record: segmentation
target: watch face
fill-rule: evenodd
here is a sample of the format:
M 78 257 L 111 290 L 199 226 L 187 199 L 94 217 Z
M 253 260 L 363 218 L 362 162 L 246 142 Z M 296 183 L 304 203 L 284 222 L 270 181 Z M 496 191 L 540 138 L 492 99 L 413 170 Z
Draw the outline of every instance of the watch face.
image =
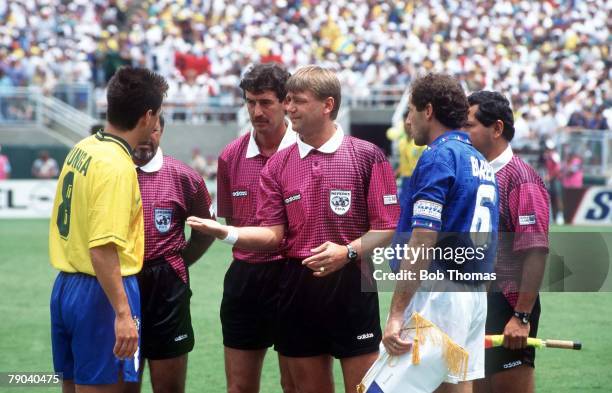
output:
M 354 249 L 353 247 L 347 245 L 348 251 L 347 255 L 349 259 L 353 260 L 357 258 L 357 253 Z

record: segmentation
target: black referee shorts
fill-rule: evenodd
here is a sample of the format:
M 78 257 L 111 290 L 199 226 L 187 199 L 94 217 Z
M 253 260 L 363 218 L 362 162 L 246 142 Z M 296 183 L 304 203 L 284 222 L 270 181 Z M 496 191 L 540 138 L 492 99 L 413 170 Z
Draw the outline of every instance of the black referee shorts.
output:
M 361 292 L 361 271 L 357 263 L 349 263 L 342 269 L 324 277 L 315 277 L 312 270 L 302 265 L 300 260 L 287 260 L 281 279 L 279 309 L 278 335 L 275 348 L 280 354 L 290 357 L 307 357 L 328 354 L 338 358 L 344 358 L 361 355 L 378 351 L 382 335 L 380 325 L 378 297 L 376 292 Z
M 190 300 L 192 293 L 189 287 L 189 283 L 185 283 L 177 274 L 170 264 L 163 257 L 149 261 L 145 261 L 142 271 L 137 275 L 140 289 L 142 319 L 141 338 L 141 352 L 143 358 L 155 360 L 174 358 L 190 352 L 193 348 L 195 343 L 190 312 Z
M 279 283 L 281 273 L 285 265 L 283 260 L 259 263 L 249 263 L 239 260 L 234 260 L 225 274 L 223 296 L 220 311 L 224 346 L 231 348 L 243 350 L 257 350 L 271 347 L 274 343 L 275 339 Z
M 489 348 L 485 350 L 485 374 L 487 377 L 493 374 L 524 365 L 531 367 L 535 367 L 535 348 L 531 347 L 517 350 L 512 350 L 502 347 Z M 501 292 L 488 292 L 488 304 L 486 326 L 485 328 L 486 334 L 502 334 L 507 323 L 513 315 L 513 308 Z M 539 295 L 530 316 L 530 330 L 529 337 L 537 337 L 538 326 L 541 309 Z

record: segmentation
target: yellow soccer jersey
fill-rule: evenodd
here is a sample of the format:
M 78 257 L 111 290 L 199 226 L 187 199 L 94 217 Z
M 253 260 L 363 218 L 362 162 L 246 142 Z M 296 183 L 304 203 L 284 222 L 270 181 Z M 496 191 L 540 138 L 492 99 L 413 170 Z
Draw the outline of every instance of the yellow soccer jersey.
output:
M 100 132 L 79 142 L 69 153 L 64 163 L 58 182 L 50 224 L 49 237 L 49 247 L 51 264 L 57 269 L 67 272 L 78 272 L 95 276 L 89 250 L 93 247 L 113 243 L 117 246 L 122 276 L 132 275 L 140 271 L 143 262 L 144 250 L 144 227 L 142 206 L 136 171 L 130 155 L 131 148 L 124 140 L 108 134 Z
M 399 175 L 403 177 L 407 176 L 411 176 L 422 153 L 426 146 L 417 146 L 412 138 L 408 139 L 404 134 L 399 141 L 398 147 L 399 153 Z

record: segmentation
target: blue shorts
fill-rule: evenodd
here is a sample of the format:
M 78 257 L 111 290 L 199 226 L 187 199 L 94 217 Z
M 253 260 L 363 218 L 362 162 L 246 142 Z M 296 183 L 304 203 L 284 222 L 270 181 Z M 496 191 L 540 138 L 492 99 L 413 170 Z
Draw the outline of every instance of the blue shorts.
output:
M 51 330 L 53 359 L 55 372 L 62 372 L 64 380 L 71 380 L 80 385 L 113 384 L 119 382 L 118 375 L 122 372 L 124 381 L 138 382 L 139 348 L 133 358 L 124 360 L 117 359 L 113 353 L 115 341 L 115 313 L 96 277 L 84 274 L 60 272 L 55 281 L 51 296 Z M 124 286 L 133 317 L 138 320 L 139 347 L 140 349 L 140 296 L 136 276 L 123 277 Z

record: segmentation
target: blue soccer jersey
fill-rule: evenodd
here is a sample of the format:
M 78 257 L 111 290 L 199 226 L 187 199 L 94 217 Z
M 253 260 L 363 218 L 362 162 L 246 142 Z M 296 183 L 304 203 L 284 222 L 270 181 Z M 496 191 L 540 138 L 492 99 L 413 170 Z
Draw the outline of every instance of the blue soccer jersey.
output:
M 493 272 L 497 236 L 498 218 L 498 193 L 493 170 L 487 161 L 472 145 L 467 134 L 459 131 L 450 131 L 437 138 L 423 153 L 410 180 L 410 184 L 397 231 L 396 241 L 406 241 L 413 229 L 418 227 L 430 229 L 440 233 L 437 246 L 444 251 L 449 247 L 454 249 L 453 253 L 433 254 L 430 271 L 443 271 L 453 279 L 448 270 L 455 270 L 464 273 L 489 273 Z M 475 251 L 462 255 L 468 247 Z

